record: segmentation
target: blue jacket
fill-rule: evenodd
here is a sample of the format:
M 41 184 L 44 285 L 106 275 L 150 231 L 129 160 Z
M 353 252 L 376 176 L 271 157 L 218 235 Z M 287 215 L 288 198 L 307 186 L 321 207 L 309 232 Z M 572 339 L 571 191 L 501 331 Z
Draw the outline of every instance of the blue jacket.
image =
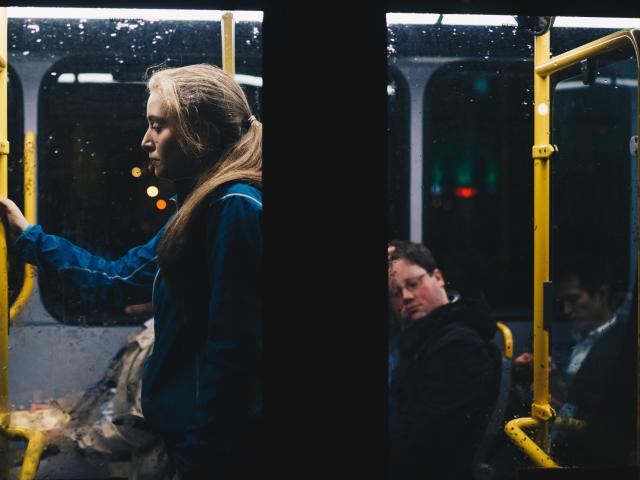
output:
M 64 279 L 84 286 L 151 290 L 155 328 L 155 341 L 152 353 L 146 360 L 142 388 L 142 405 L 145 418 L 152 428 L 165 438 L 178 472 L 185 477 L 199 478 L 225 468 L 234 469 L 255 454 L 257 434 L 262 414 L 262 255 L 262 194 L 260 189 L 238 182 L 221 185 L 209 198 L 203 227 L 202 259 L 194 266 L 189 298 L 177 302 L 166 288 L 156 261 L 156 248 L 165 226 L 146 244 L 133 248 L 119 259 L 109 260 L 96 256 L 60 237 L 46 234 L 39 225 L 30 226 L 16 241 L 17 252 L 23 260 L 49 271 L 55 270 Z M 177 186 L 179 203 L 186 193 Z

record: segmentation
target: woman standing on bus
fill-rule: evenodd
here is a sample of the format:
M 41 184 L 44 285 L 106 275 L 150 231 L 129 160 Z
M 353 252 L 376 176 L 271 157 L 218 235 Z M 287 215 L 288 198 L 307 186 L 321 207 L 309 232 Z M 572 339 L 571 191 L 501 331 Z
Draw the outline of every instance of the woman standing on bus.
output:
M 211 65 L 193 65 L 156 71 L 148 80 L 147 129 L 140 146 L 149 154 L 150 168 L 156 176 L 171 179 L 175 183 L 179 210 L 148 244 L 133 248 L 117 261 L 95 256 L 57 236 L 46 234 L 39 225 L 30 225 L 12 201 L 0 198 L 10 230 L 19 236 L 14 245 L 21 259 L 78 284 L 100 287 L 131 287 L 152 289 L 156 341 L 144 369 L 142 393 L 143 412 L 150 427 L 162 436 L 179 478 L 244 478 L 256 464 L 262 409 L 262 202 L 261 183 L 262 161 L 262 124 L 252 115 L 243 91 L 229 75 Z

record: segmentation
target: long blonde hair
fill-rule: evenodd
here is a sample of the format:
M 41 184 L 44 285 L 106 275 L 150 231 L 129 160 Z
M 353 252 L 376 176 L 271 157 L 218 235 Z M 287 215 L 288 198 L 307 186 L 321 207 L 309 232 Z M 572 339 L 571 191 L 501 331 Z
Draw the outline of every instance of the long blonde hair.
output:
M 253 117 L 244 92 L 232 77 L 219 68 L 205 64 L 200 64 L 154 71 L 147 83 L 148 92 L 158 92 L 166 108 L 169 127 L 174 129 L 179 146 L 185 155 L 199 162 L 201 171 L 196 186 L 168 226 L 158 246 L 158 258 L 163 277 L 172 293 L 179 293 L 185 285 L 183 272 L 188 274 L 197 237 L 198 228 L 194 228 L 194 223 L 206 202 L 207 197 L 219 186 L 230 181 L 240 180 L 260 186 L 262 182 L 262 124 Z

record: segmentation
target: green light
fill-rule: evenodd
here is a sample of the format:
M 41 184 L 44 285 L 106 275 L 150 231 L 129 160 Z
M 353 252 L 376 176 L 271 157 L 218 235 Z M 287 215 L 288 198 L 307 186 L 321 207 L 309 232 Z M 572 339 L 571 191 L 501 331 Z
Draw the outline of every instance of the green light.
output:
M 473 182 L 473 164 L 470 158 L 466 157 L 462 157 L 458 159 L 456 167 L 456 184 L 459 186 L 472 186 Z
M 498 178 L 497 163 L 494 158 L 487 162 L 486 167 L 486 185 L 489 190 L 494 190 L 497 188 Z

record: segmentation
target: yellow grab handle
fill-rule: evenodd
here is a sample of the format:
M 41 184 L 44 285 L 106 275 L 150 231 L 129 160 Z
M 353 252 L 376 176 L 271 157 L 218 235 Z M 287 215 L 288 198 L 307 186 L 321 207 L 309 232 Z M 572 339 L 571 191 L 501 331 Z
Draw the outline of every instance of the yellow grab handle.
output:
M 504 430 L 506 434 L 516 445 L 521 450 L 538 466 L 548 468 L 560 468 L 560 466 L 522 430 L 523 428 L 540 427 L 542 422 L 534 418 L 527 417 L 525 418 L 520 418 L 509 421 L 505 426 Z
M 24 438 L 28 440 L 28 444 L 24 456 L 19 479 L 22 480 L 35 480 L 40 459 L 45 446 L 45 438 L 41 431 L 33 430 L 23 427 L 9 427 L 5 429 L 5 433 L 10 436 Z
M 497 326 L 501 332 L 503 337 L 503 353 L 506 358 L 511 359 L 513 356 L 513 336 L 511 331 L 506 324 L 500 322 L 496 322 Z

